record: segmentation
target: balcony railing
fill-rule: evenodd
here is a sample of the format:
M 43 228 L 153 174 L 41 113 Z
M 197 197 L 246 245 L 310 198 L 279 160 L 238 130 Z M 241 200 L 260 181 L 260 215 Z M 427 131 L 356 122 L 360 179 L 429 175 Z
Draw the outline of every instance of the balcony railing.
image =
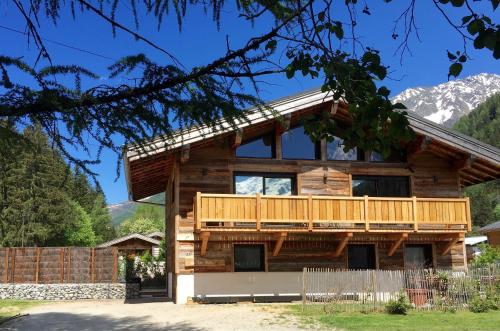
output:
M 365 232 L 465 232 L 471 229 L 469 198 L 408 198 L 392 197 L 386 198 L 365 196 L 361 197 L 317 196 L 310 195 L 288 196 L 209 194 L 198 192 L 194 199 L 195 230 L 199 231 L 206 230 L 229 231 L 261 231 L 332 232 L 352 231 Z

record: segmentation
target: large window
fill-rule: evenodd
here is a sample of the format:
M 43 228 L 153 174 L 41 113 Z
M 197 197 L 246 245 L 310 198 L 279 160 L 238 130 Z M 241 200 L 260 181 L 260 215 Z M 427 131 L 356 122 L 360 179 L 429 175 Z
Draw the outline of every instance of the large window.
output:
M 351 149 L 346 152 L 344 150 L 344 146 L 342 138 L 335 137 L 333 141 L 327 143 L 327 160 L 364 160 L 363 152 L 356 148 Z
M 275 157 L 274 152 L 274 134 L 269 134 L 260 137 L 243 142 L 236 150 L 236 156 L 239 157 L 266 158 L 271 158 Z
M 363 196 L 365 195 L 377 197 L 410 197 L 409 181 L 408 177 L 398 176 L 352 176 L 352 184 L 353 196 Z
M 406 162 L 407 156 L 406 158 L 406 153 L 403 151 L 393 151 L 390 156 L 384 158 L 381 153 L 380 153 L 373 151 L 369 153 L 369 157 L 368 161 L 373 162 Z
M 284 133 L 281 138 L 282 144 L 282 159 L 308 159 L 310 160 L 319 159 L 320 147 L 318 143 L 313 143 L 308 135 L 304 132 L 304 128 L 302 126 L 298 126 L 289 130 Z
M 285 174 L 276 174 L 268 173 L 270 174 L 254 173 L 235 173 L 234 178 L 234 190 L 235 194 L 254 194 L 259 193 L 267 195 L 291 195 L 295 193 L 295 178 L 293 175 Z
M 414 269 L 425 269 L 432 268 L 433 264 L 432 245 L 428 244 L 412 245 L 405 245 L 405 268 Z
M 265 246 L 263 245 L 236 244 L 234 247 L 234 271 L 238 272 L 265 271 Z
M 348 245 L 348 269 L 376 269 L 375 245 Z

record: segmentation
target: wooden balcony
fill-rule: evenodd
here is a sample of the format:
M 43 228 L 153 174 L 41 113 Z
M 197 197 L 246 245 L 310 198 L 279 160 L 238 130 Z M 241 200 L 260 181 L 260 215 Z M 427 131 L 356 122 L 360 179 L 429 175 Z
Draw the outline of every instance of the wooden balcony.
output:
M 195 230 L 199 232 L 213 231 L 268 232 L 352 232 L 443 233 L 464 233 L 471 229 L 469 198 L 410 198 L 350 197 L 328 196 L 284 196 L 209 194 L 198 192 L 194 199 Z

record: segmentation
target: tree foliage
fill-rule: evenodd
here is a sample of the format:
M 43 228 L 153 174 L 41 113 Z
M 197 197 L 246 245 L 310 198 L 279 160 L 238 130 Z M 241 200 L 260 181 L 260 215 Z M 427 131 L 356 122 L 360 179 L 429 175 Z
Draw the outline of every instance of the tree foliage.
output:
M 489 98 L 470 113 L 464 116 L 454 125 L 454 129 L 460 132 L 473 137 L 479 140 L 494 146 L 500 149 L 500 94 L 496 94 Z M 465 189 L 465 194 L 471 198 L 471 209 L 473 224 L 476 230 L 480 227 L 490 224 L 500 219 L 500 180 L 495 180 L 490 182 L 474 185 Z
M 15 138 L 10 135 L 4 136 L 0 140 L 0 246 L 45 246 L 68 245 L 92 245 L 101 240 L 107 240 L 114 236 L 113 232 L 102 231 L 100 227 L 106 222 L 110 224 L 109 216 L 103 216 L 106 211 L 102 193 L 98 193 L 87 181 L 82 181 L 80 174 L 72 171 L 65 162 L 60 154 L 52 149 L 46 136 L 42 131 L 40 126 L 27 126 L 22 133 L 17 133 L 12 123 L 0 122 L 0 133 L 4 132 L 7 126 L 11 132 L 16 132 Z M 100 203 L 100 208 L 93 203 L 85 206 L 84 202 L 93 200 Z M 75 188 L 83 188 L 86 184 L 85 193 Z M 98 221 L 100 226 L 93 227 Z
M 123 222 L 119 227 L 119 235 L 124 236 L 129 234 L 136 233 L 146 235 L 150 233 L 159 231 L 162 232 L 164 231 L 164 220 L 139 217 L 141 218 L 135 218 L 129 219 Z
M 268 75 L 281 74 L 291 78 L 301 75 L 319 79 L 323 90 L 347 101 L 353 121 L 352 128 L 340 132 L 347 148 L 356 145 L 365 150 L 377 150 L 385 155 L 413 137 L 407 120 L 400 104 L 392 105 L 388 98 L 390 92 L 383 84 L 388 71 L 374 45 L 364 45 L 356 33 L 357 22 L 372 13 L 367 3 L 350 0 L 343 2 L 306 0 L 302 1 L 235 0 L 235 12 L 240 20 L 256 26 L 271 19 L 275 23 L 263 34 L 257 33 L 240 46 L 231 45 L 231 35 L 227 39 L 227 48 L 220 57 L 187 69 L 170 51 L 155 44 L 139 33 L 139 10 L 156 17 L 159 29 L 165 19 L 175 18 L 181 31 L 190 7 L 202 7 L 219 28 L 230 13 L 225 10 L 229 4 L 222 0 L 132 0 L 128 1 L 84 0 L 29 0 L 25 3 L 13 0 L 15 10 L 24 17 L 28 34 L 40 51 L 39 59 L 49 63 L 47 67 L 35 69 L 13 54 L 0 55 L 1 86 L 0 103 L 0 117 L 10 118 L 17 125 L 22 122 L 39 123 L 63 155 L 92 175 L 89 165 L 99 161 L 102 148 L 110 148 L 120 156 L 123 149 L 112 140 L 115 135 L 121 136 L 126 143 L 142 144 L 146 140 L 159 135 L 168 142 L 175 129 L 195 125 L 206 125 L 217 130 L 221 117 L 233 124 L 246 119 L 241 110 L 251 106 L 266 109 L 259 96 L 260 84 Z M 112 26 L 114 32 L 119 30 L 165 54 L 165 61 L 157 64 L 143 54 L 130 54 L 108 68 L 110 77 L 132 73 L 139 78 L 134 86 L 122 85 L 102 85 L 95 73 L 76 65 L 58 65 L 54 63 L 39 33 L 43 15 L 56 24 L 63 10 L 69 8 L 76 20 L 79 11 L 92 13 Z M 488 9 L 466 0 L 433 0 L 434 7 L 463 39 L 463 49 L 446 52 L 450 63 L 448 78 L 458 76 L 468 59 L 467 46 L 487 50 L 497 60 L 500 56 L 500 39 L 499 26 L 492 18 L 498 6 L 498 0 L 484 0 L 490 5 Z M 402 55 L 409 51 L 409 38 L 418 31 L 414 14 L 417 1 L 409 0 L 407 9 L 394 19 L 394 27 L 391 37 L 401 42 L 398 50 Z M 309 127 L 311 137 L 331 137 L 337 125 L 328 116 L 322 116 L 323 124 Z M 68 146 L 87 149 L 87 136 L 100 146 L 94 158 L 83 160 L 73 155 Z M 128 28 L 116 20 L 116 13 L 126 1 L 137 24 L 134 29 Z M 12 70 L 18 70 L 32 77 L 32 84 L 11 80 Z M 462 20 L 457 22 L 449 14 L 458 7 Z M 61 83 L 63 76 L 74 79 L 72 86 Z M 82 79 L 90 83 L 90 88 L 82 90 Z M 341 18 L 344 13 L 349 17 L 347 22 Z M 253 93 L 248 92 L 248 86 L 253 87 Z

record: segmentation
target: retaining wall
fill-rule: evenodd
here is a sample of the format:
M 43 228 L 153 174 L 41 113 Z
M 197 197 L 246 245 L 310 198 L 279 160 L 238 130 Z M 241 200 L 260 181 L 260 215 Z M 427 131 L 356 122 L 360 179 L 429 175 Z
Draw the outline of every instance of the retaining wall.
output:
M 92 299 L 131 299 L 140 297 L 139 283 L 88 283 L 86 284 L 0 284 L 0 299 L 33 300 L 69 300 Z

